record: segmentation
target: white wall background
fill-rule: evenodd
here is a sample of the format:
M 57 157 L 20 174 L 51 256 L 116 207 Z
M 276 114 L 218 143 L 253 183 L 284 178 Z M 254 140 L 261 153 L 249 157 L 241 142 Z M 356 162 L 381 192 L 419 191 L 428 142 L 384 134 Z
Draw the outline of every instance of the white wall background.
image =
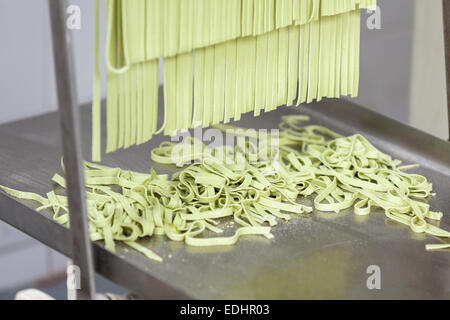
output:
M 439 20 L 441 0 L 379 0 L 382 16 L 382 30 L 369 31 L 364 26 L 362 30 L 361 65 L 361 92 L 357 102 L 379 112 L 404 122 L 409 122 L 422 129 L 443 138 L 448 137 L 443 64 L 442 20 Z M 56 109 L 56 100 L 49 26 L 46 0 L 0 0 L 0 123 L 7 122 L 51 111 Z M 48 276 L 64 269 L 65 261 L 63 257 L 10 227 L 0 223 L 0 289 Z M 91 0 L 72 0 L 82 9 L 82 29 L 74 32 L 77 81 L 80 103 L 91 101 L 94 43 L 94 10 L 95 2 Z M 417 7 L 414 15 L 415 2 Z
M 414 1 L 408 0 L 378 0 L 381 14 L 381 30 L 368 30 L 367 25 L 368 14 L 363 11 L 361 25 L 361 65 L 360 88 L 359 97 L 354 101 L 373 110 L 403 122 L 408 122 L 409 116 L 410 69 L 411 63 L 412 37 L 414 9 Z
M 6 122 L 48 112 L 56 109 L 56 97 L 54 81 L 54 74 L 48 11 L 46 0 L 0 0 L 0 37 L 1 41 L 0 54 L 0 122 Z M 80 103 L 91 100 L 94 44 L 94 33 L 93 35 L 95 0 L 73 0 L 72 2 L 80 6 L 82 10 L 82 29 L 73 31 L 75 48 L 77 83 Z
M 444 48 L 444 38 L 442 34 L 443 26 L 443 18 L 442 7 L 439 0 L 434 0 L 428 1 L 418 0 L 415 4 L 414 28 L 413 37 L 413 54 L 410 99 L 410 112 L 409 123 L 415 127 L 442 138 L 448 138 L 449 133 L 447 112 L 445 63 Z

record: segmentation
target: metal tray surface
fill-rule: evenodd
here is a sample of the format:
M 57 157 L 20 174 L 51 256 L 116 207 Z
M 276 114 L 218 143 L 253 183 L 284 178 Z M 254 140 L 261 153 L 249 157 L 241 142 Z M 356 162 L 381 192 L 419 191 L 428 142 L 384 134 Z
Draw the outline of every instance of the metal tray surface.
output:
M 94 258 L 96 271 L 142 298 L 245 299 L 450 299 L 450 252 L 425 252 L 425 243 L 439 243 L 435 239 L 411 232 L 408 228 L 387 219 L 382 212 L 374 212 L 368 217 L 356 217 L 350 209 L 339 214 L 314 211 L 310 218 L 295 218 L 289 222 L 281 222 L 273 230 L 274 240 L 251 236 L 243 238 L 233 247 L 195 248 L 157 236 L 142 241 L 165 259 L 163 263 L 152 262 L 137 252 L 120 245 L 116 254 L 106 251 L 100 243 L 94 243 Z M 344 100 L 329 100 L 302 107 L 284 107 L 256 118 L 248 113 L 236 125 L 248 128 L 277 128 L 281 115 L 304 114 L 311 116 L 311 123 L 324 125 L 342 134 L 362 133 L 383 151 L 407 163 L 416 163 L 420 165 L 416 172 L 423 174 L 433 183 L 437 196 L 429 200 L 432 208 L 444 212 L 440 227 L 450 231 L 450 202 L 448 197 L 450 181 L 450 144 L 407 126 Z M 44 194 L 50 190 L 52 174 L 60 171 L 61 145 L 57 113 L 45 115 L 0 126 L 0 184 L 26 191 Z M 13 199 L 0 191 L 0 219 L 70 257 L 71 248 L 68 230 L 52 221 L 49 214 L 36 212 L 34 203 Z M 173 173 L 174 168 L 151 163 L 150 150 L 169 138 L 159 135 L 146 144 L 104 156 L 103 164 L 147 173 L 152 166 L 159 173 Z M 83 151 L 86 159 L 90 159 L 90 108 L 84 105 L 81 109 Z M 377 265 L 381 272 L 381 289 L 370 290 L 367 286 L 368 266 Z

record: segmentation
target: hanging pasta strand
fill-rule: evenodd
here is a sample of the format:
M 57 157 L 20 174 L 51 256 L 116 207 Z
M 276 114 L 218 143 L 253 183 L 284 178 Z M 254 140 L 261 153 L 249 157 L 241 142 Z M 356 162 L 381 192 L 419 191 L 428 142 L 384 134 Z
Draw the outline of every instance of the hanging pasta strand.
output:
M 278 85 L 278 49 L 278 45 L 279 35 L 278 31 L 273 31 L 268 34 L 268 56 L 267 79 L 266 102 L 265 111 L 273 111 L 277 103 Z
M 119 88 L 118 99 L 119 103 L 118 122 L 118 142 L 117 147 L 118 149 L 123 148 L 124 148 L 125 144 L 125 109 L 126 101 L 125 96 L 126 88 L 125 81 L 125 77 L 123 74 L 119 74 Z M 108 101 L 107 104 L 111 103 L 112 102 Z M 111 152 L 113 151 L 112 149 Z
M 235 113 L 236 106 L 237 68 L 237 40 L 233 40 L 225 43 L 226 49 L 226 61 L 225 92 L 225 106 L 224 123 L 228 123 L 234 117 Z
M 335 69 L 334 92 L 332 96 L 333 98 L 337 98 L 340 96 L 341 88 L 341 74 L 342 70 L 341 70 L 343 51 L 342 35 L 343 21 L 343 14 L 336 16 L 336 42 L 335 63 L 330 67 Z
M 253 30 L 253 36 L 257 36 L 263 34 L 264 32 L 265 5 L 265 1 L 263 0 L 258 0 L 254 1 Z
M 246 86 L 245 76 L 246 74 L 245 70 L 246 64 L 245 64 L 247 52 L 245 50 L 245 42 L 244 38 L 238 38 L 236 45 L 237 58 L 236 67 L 236 92 L 235 97 L 236 97 L 235 101 L 234 120 L 236 121 L 240 120 L 241 114 L 242 114 L 245 102 Z
M 253 30 L 254 6 L 254 2 L 258 0 L 242 0 L 242 28 L 241 37 L 245 37 L 249 36 L 253 34 Z
M 109 153 L 114 151 L 118 149 L 118 135 L 120 131 L 118 127 L 119 111 L 119 103 L 118 88 L 119 90 L 118 83 L 119 79 L 118 75 L 108 71 L 107 74 L 107 102 L 108 100 L 107 109 L 107 143 L 106 152 Z M 97 150 L 101 150 L 99 146 Z M 97 146 L 93 147 L 97 149 Z
M 129 146 L 135 145 L 137 140 L 137 126 L 138 118 L 137 120 L 138 114 L 138 94 L 137 89 L 138 91 L 137 84 L 138 78 L 137 74 L 138 64 L 134 64 L 131 68 L 129 76 L 129 87 L 130 93 L 129 107 L 128 111 L 130 116 L 129 125 L 129 133 L 130 135 Z
M 204 92 L 205 70 L 205 62 L 204 64 L 205 56 L 205 49 L 197 49 L 194 53 L 194 103 L 193 125 L 196 126 L 203 124 L 204 102 Z
M 332 21 L 333 17 L 322 17 L 320 24 L 319 52 L 318 75 L 318 86 L 317 101 L 322 100 L 322 98 L 327 96 L 329 91 L 330 64 L 331 54 L 331 43 Z
M 159 65 L 158 61 L 150 61 L 143 64 L 143 75 L 144 79 L 143 90 L 144 94 L 143 101 L 143 119 L 144 123 L 143 130 L 143 141 L 146 142 L 150 140 L 155 133 L 157 129 L 158 108 L 159 80 Z
M 298 106 L 303 103 L 306 102 L 308 89 L 309 65 L 310 29 L 310 24 L 300 25 L 299 63 L 299 87 L 297 105 Z
M 214 101 L 214 86 L 215 64 L 215 51 L 214 46 L 210 46 L 205 49 L 205 63 L 204 94 L 204 106 L 205 106 L 203 114 L 203 127 L 209 127 L 212 123 L 212 118 L 214 110 L 213 111 Z
M 314 21 L 310 23 L 309 48 L 309 63 L 308 70 L 309 68 L 308 79 L 308 92 L 307 103 L 311 103 L 315 99 L 318 97 L 319 91 L 319 79 L 320 57 L 320 31 L 321 25 L 319 21 Z
M 177 55 L 177 81 L 176 106 L 177 118 L 176 129 L 186 130 L 191 127 L 192 119 L 193 91 L 194 66 L 193 61 L 193 55 L 189 53 L 185 54 Z
M 182 116 L 177 113 L 176 107 L 177 97 L 176 95 L 177 91 L 177 57 L 170 57 L 164 59 L 164 103 L 166 111 L 165 123 L 164 130 L 164 135 L 173 135 L 176 130 L 176 126 L 178 119 Z
M 195 0 L 180 0 L 180 19 L 179 24 L 180 22 L 179 48 L 179 52 L 191 52 L 194 46 L 194 20 Z
M 100 21 L 100 1 L 96 0 L 96 13 L 95 36 L 95 63 L 94 68 L 93 91 L 92 118 L 92 157 L 93 161 L 101 161 L 101 111 L 100 88 L 101 83 L 100 78 L 100 59 L 99 55 Z
M 119 149 L 119 140 L 118 136 L 120 132 L 118 124 L 118 119 L 120 118 L 119 109 L 120 102 L 119 99 L 119 75 L 113 72 L 112 73 L 108 68 L 107 73 L 107 143 L 106 152 L 109 153 Z M 111 22 L 115 20 L 117 12 L 117 3 L 112 2 L 108 2 L 107 7 L 107 26 L 108 32 L 112 33 L 112 36 L 107 38 L 108 44 L 107 42 L 106 47 L 111 46 L 115 48 L 114 54 L 111 58 L 117 65 L 120 60 L 119 49 L 117 45 L 120 41 L 119 37 L 120 37 L 119 31 L 120 23 L 116 26 Z M 101 151 L 101 147 L 93 144 L 93 149 L 97 149 L 93 153 Z M 95 97 L 93 100 L 96 101 Z
M 144 95 L 143 88 L 144 90 L 143 71 L 143 65 L 144 64 L 140 63 L 136 65 L 136 105 L 137 109 L 136 130 L 136 145 L 140 145 L 144 142 L 143 138 L 144 122 L 143 124 L 144 118 L 144 110 L 143 103 Z
M 278 31 L 279 42 L 278 47 L 278 68 L 277 66 L 278 74 L 278 91 L 276 103 L 276 106 L 280 106 L 286 104 L 287 99 L 288 95 L 288 87 L 289 49 L 289 28 L 283 28 Z
M 298 80 L 299 72 L 298 74 L 299 58 L 299 26 L 292 26 L 288 28 L 289 37 L 288 44 L 289 48 L 288 55 L 288 67 L 287 71 L 288 81 L 288 91 L 286 103 L 287 106 L 291 106 L 296 98 L 298 90 Z
M 225 104 L 225 88 L 226 66 L 226 44 L 219 44 L 214 47 L 215 72 L 214 73 L 214 102 L 213 107 L 214 111 L 212 120 L 214 124 L 220 123 L 224 120 Z
M 259 116 L 261 112 L 264 108 L 266 104 L 267 78 L 268 56 L 268 35 L 265 34 L 257 37 L 256 61 L 255 88 L 255 92 L 254 115 Z M 297 81 L 297 79 L 294 80 Z
M 345 96 L 349 94 L 349 90 L 348 83 L 350 63 L 349 59 L 350 51 L 350 39 L 349 35 L 350 31 L 350 13 L 346 13 L 342 15 L 343 28 L 342 37 L 342 44 L 341 67 L 341 94 Z
M 358 27 L 360 23 L 360 10 L 355 11 L 351 12 L 352 18 L 352 23 L 353 37 L 352 41 L 354 50 L 353 61 L 351 61 L 353 68 L 354 66 L 353 72 L 352 95 L 352 97 L 358 97 L 359 85 L 360 63 L 359 64 L 360 58 L 360 27 Z M 370 2 L 366 0 L 367 4 Z
M 254 110 L 255 94 L 256 70 L 256 46 L 257 42 L 255 37 L 247 37 L 246 40 L 247 54 L 246 59 L 247 81 L 246 102 L 246 106 L 245 113 L 249 112 Z

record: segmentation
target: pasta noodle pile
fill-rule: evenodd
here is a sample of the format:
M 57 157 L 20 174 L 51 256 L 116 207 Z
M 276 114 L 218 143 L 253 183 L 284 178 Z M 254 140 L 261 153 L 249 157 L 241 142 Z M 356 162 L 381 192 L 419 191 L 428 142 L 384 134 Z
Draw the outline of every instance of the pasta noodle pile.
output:
M 433 212 L 425 201 L 432 195 L 432 185 L 424 176 L 404 172 L 416 165 L 401 166 L 401 160 L 394 160 L 374 147 L 369 141 L 359 134 L 348 137 L 343 137 L 325 128 L 318 126 L 299 126 L 300 121 L 308 120 L 308 117 L 288 116 L 283 118 L 281 126 L 281 146 L 283 163 L 295 182 L 300 195 L 307 196 L 315 194 L 314 204 L 315 210 L 339 212 L 352 206 L 356 215 L 368 215 L 374 207 L 382 208 L 388 218 L 410 227 L 413 232 L 423 233 L 442 238 L 450 238 L 450 233 L 431 224 L 427 220 L 440 221 L 443 215 L 441 212 Z M 436 245 L 426 245 L 427 250 L 449 248 L 450 244 Z
M 432 196 L 432 185 L 424 176 L 404 172 L 417 166 L 415 165 L 401 166 L 401 161 L 381 152 L 360 134 L 344 137 L 324 127 L 315 125 L 301 126 L 301 122 L 310 120 L 308 116 L 284 116 L 280 125 L 279 154 L 272 161 L 271 165 L 290 188 L 298 191 L 300 196 L 314 196 L 314 209 L 321 211 L 338 213 L 351 207 L 356 215 L 367 215 L 375 208 L 381 208 L 388 218 L 410 227 L 413 232 L 423 233 L 442 238 L 450 238 L 450 233 L 429 223 L 427 220 L 440 221 L 443 216 L 442 212 L 433 212 L 425 201 Z M 192 160 L 211 157 L 208 151 L 198 152 L 189 138 L 182 149 L 176 143 L 164 143 L 152 152 L 152 161 L 182 166 Z M 246 160 L 252 159 L 258 163 L 266 163 L 258 156 L 267 154 L 267 150 L 263 149 L 251 154 L 251 150 L 258 150 L 258 145 L 248 146 L 237 145 L 238 153 L 242 150 L 246 150 Z M 247 134 L 240 129 L 222 125 L 214 126 L 228 133 L 254 137 L 254 130 Z M 450 244 L 426 244 L 426 250 L 436 250 L 450 248 Z M 223 162 L 225 152 L 219 152 L 216 158 Z M 247 144 L 252 142 L 248 139 Z
M 139 251 L 151 259 L 162 261 L 160 257 L 150 250 L 135 242 L 140 238 L 156 235 L 165 235 L 170 239 L 176 241 L 185 241 L 187 245 L 200 246 L 232 245 L 243 235 L 263 235 L 268 238 L 272 238 L 271 227 L 277 224 L 276 218 L 291 219 L 285 212 L 299 214 L 312 211 L 312 208 L 295 203 L 299 191 L 285 183 L 285 177 L 280 176 L 274 169 L 267 165 L 253 166 L 246 162 L 239 166 L 229 167 L 220 164 L 213 155 L 200 164 L 196 164 L 176 173 L 170 181 L 167 175 L 158 175 L 152 170 L 151 174 L 145 174 L 108 167 L 86 162 L 85 169 L 90 238 L 94 241 L 104 240 L 106 249 L 115 251 L 114 240 L 121 241 Z M 5 192 L 20 199 L 36 201 L 42 205 L 36 210 L 53 209 L 53 219 L 59 223 L 69 227 L 68 205 L 67 198 L 50 191 L 45 198 L 36 194 L 23 192 L 0 186 Z M 229 237 L 207 238 L 195 237 L 207 230 L 219 234 L 224 231 L 218 227 L 218 219 L 232 217 L 239 226 L 234 235 Z M 64 177 L 57 174 L 51 180 L 64 189 L 66 185 Z
M 242 113 L 253 112 L 257 116 L 263 111 L 271 111 L 281 105 L 297 105 L 326 97 L 336 98 L 342 95 L 357 96 L 359 81 L 360 8 L 376 9 L 376 0 L 132 0 L 107 0 L 107 36 L 106 53 L 107 75 L 107 152 L 146 142 L 156 133 L 163 132 L 167 135 L 199 125 L 205 127 L 222 122 L 240 119 Z M 97 53 L 93 110 L 93 161 L 101 161 L 100 73 L 98 54 L 99 24 L 97 20 Z M 158 96 L 159 60 L 162 56 L 164 67 L 164 91 L 165 119 L 162 127 L 157 129 L 158 109 L 158 100 L 164 98 Z
M 104 240 L 106 249 L 115 251 L 115 241 L 121 241 L 153 260 L 162 261 L 161 257 L 136 241 L 155 235 L 164 235 L 174 241 L 184 241 L 187 245 L 202 246 L 233 245 L 242 235 L 260 235 L 272 239 L 271 229 L 277 225 L 278 219 L 291 220 L 293 214 L 300 215 L 312 213 L 313 208 L 297 203 L 297 197 L 313 197 L 315 210 L 337 213 L 351 207 L 357 215 L 367 215 L 376 207 L 381 208 L 388 218 L 410 227 L 413 232 L 424 233 L 444 239 L 450 238 L 450 233 L 431 224 L 429 220 L 440 221 L 443 213 L 431 211 L 426 199 L 432 196 L 432 185 L 424 176 L 404 172 L 415 166 L 401 166 L 401 162 L 378 150 L 361 135 L 344 137 L 323 127 L 314 125 L 302 126 L 301 122 L 308 120 L 306 116 L 287 116 L 282 118 L 279 144 L 254 145 L 250 139 L 241 140 L 235 147 L 225 145 L 211 149 L 198 140 L 190 138 L 178 144 L 166 142 L 152 151 L 152 161 L 159 163 L 176 165 L 183 168 L 169 179 L 168 175 L 159 175 L 152 169 L 150 175 L 85 162 L 85 170 L 90 237 L 93 241 Z M 7 193 L 17 198 L 36 201 L 41 205 L 37 210 L 52 209 L 54 221 L 69 227 L 67 198 L 50 191 L 45 197 L 0 186 Z M 232 236 L 211 237 L 211 233 L 220 235 L 226 231 L 220 223 L 232 219 L 238 227 Z M 426 244 L 426 250 L 437 250 L 450 248 L 449 244 Z M 65 179 L 58 174 L 51 179 L 60 187 L 65 188 Z M 250 137 L 250 133 L 241 130 L 234 133 Z M 220 129 L 228 132 L 232 127 L 221 125 Z

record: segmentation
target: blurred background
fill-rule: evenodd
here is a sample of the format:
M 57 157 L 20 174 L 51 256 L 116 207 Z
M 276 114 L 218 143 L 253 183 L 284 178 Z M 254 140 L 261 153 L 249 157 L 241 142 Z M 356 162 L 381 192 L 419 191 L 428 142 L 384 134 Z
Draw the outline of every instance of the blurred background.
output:
M 367 29 L 367 20 L 371 13 L 362 12 L 361 69 L 360 96 L 354 102 L 443 139 L 448 139 L 448 121 L 446 97 L 442 7 L 442 0 L 378 0 L 381 14 L 381 29 Z M 56 97 L 47 1 L 43 0 L 0 0 L 0 124 L 25 118 L 56 110 Z M 18 288 L 34 286 L 50 288 L 49 292 L 57 296 L 64 292 L 66 258 L 0 221 L 0 298 L 13 298 Z M 92 85 L 94 42 L 94 12 L 95 2 L 91 0 L 73 0 L 81 9 L 81 29 L 74 31 L 77 84 L 80 103 L 90 102 L 92 95 Z M 100 278 L 99 289 L 105 291 L 117 289 Z

